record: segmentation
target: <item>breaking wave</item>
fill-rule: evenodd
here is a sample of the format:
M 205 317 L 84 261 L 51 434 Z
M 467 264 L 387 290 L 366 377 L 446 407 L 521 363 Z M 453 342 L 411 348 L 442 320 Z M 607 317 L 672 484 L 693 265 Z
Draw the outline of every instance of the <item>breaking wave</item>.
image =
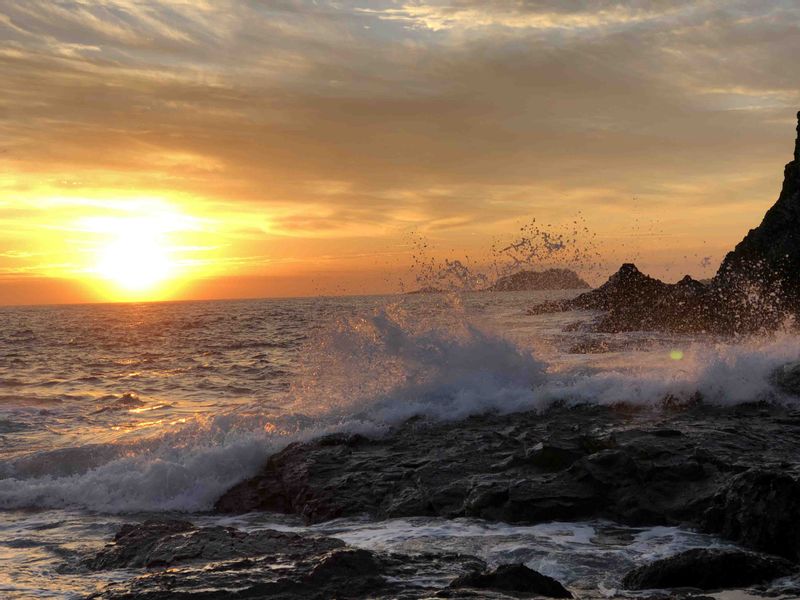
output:
M 246 405 L 184 420 L 147 437 L 117 439 L 109 442 L 42 450 L 0 462 L 0 508 L 43 507 L 74 507 L 112 513 L 147 511 L 201 511 L 209 509 L 222 492 L 259 469 L 266 456 L 291 442 L 343 430 L 379 435 L 406 419 L 418 415 L 441 420 L 456 420 L 488 411 L 544 410 L 553 403 L 624 403 L 656 409 L 668 400 L 691 401 L 700 397 L 707 403 L 732 404 L 756 401 L 795 402 L 773 384 L 775 370 L 800 358 L 798 338 L 790 334 L 726 343 L 687 339 L 678 349 L 662 344 L 647 352 L 630 352 L 614 368 L 600 368 L 593 364 L 545 362 L 533 348 L 509 339 L 487 320 L 468 317 L 455 297 L 445 308 L 426 310 L 400 303 L 375 310 L 364 316 L 340 316 L 303 348 L 299 371 L 282 400 Z

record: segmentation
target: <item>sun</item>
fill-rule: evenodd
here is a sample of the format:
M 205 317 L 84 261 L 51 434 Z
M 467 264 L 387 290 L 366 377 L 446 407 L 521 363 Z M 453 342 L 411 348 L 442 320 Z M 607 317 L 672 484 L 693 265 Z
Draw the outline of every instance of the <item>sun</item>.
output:
M 200 218 L 188 214 L 172 203 L 159 199 L 142 198 L 124 200 L 86 203 L 94 213 L 76 218 L 74 229 L 84 234 L 84 239 L 76 242 L 82 246 L 83 261 L 82 277 L 98 296 L 110 301 L 156 301 L 173 299 L 200 273 L 203 266 L 191 253 L 205 250 L 206 246 L 197 237 L 205 225 Z
M 130 230 L 118 232 L 110 242 L 98 250 L 96 273 L 105 280 L 111 283 L 120 291 L 132 295 L 140 295 L 154 292 L 174 275 L 176 268 L 169 247 L 158 233 L 139 226 L 132 222 Z

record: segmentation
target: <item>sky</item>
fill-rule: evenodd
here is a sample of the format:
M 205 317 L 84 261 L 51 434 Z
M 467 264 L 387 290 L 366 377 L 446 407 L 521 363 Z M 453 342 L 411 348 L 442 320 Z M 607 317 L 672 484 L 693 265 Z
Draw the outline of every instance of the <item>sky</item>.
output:
M 621 262 L 634 260 L 643 271 L 673 281 L 687 273 L 706 278 L 779 195 L 783 165 L 791 159 L 800 98 L 800 4 L 795 0 L 644 0 L 422 1 L 0 0 L 0 304 L 375 293 L 411 288 L 422 245 L 426 262 L 457 258 L 480 270 L 492 260 L 492 249 L 514 240 L 534 218 L 542 231 L 563 232 L 593 260 L 572 265 L 592 283 L 601 283 Z M 541 267 L 562 266 L 558 253 L 541 259 Z

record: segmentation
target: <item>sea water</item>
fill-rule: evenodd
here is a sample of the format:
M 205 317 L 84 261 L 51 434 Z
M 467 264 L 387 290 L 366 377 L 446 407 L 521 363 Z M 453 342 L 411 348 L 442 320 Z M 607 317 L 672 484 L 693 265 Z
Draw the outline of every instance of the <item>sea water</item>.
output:
M 275 515 L 213 516 L 206 513 L 224 490 L 256 472 L 269 454 L 292 442 L 335 431 L 355 431 L 378 436 L 414 414 L 452 422 L 485 411 L 541 410 L 553 403 L 634 403 L 657 411 L 665 398 L 687 399 L 699 392 L 708 403 L 732 404 L 757 400 L 793 403 L 773 386 L 771 374 L 777 367 L 800 358 L 800 339 L 787 332 L 764 338 L 725 339 L 645 333 L 607 335 L 587 332 L 591 312 L 528 316 L 525 309 L 542 301 L 569 297 L 578 291 L 553 291 L 158 303 L 0 308 L 0 597 L 77 598 L 129 573 L 115 572 L 88 575 L 69 568 L 76 558 L 106 542 L 120 524 L 158 515 L 251 528 L 306 529 L 295 518 Z M 724 544 L 708 536 L 672 528 L 634 529 L 601 522 L 543 524 L 523 527 L 468 520 L 417 519 L 382 521 L 351 519 L 312 527 L 360 547 L 408 552 L 461 549 L 493 563 L 522 562 L 580 589 L 611 597 L 624 571 L 637 564 L 690 547 Z

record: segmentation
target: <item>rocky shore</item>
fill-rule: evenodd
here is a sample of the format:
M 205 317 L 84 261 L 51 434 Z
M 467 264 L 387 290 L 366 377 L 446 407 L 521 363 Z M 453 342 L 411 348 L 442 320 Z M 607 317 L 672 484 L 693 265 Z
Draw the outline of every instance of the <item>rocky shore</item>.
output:
M 249 533 L 226 527 L 196 527 L 185 521 L 165 520 L 124 526 L 108 546 L 86 560 L 84 566 L 90 570 L 145 568 L 144 573 L 89 597 L 98 600 L 165 600 L 179 598 L 315 599 L 338 598 L 419 598 L 446 587 L 452 579 L 485 570 L 485 564 L 475 557 L 455 555 L 419 555 L 413 556 L 382 554 L 351 548 L 335 538 L 287 533 L 267 529 Z
M 296 514 L 311 523 L 364 513 L 378 519 L 415 516 L 470 517 L 514 523 L 602 518 L 630 525 L 680 525 L 717 533 L 750 548 L 798 561 L 800 554 L 800 411 L 760 403 L 723 409 L 699 403 L 646 411 L 625 407 L 586 406 L 554 408 L 543 414 L 479 415 L 456 424 L 412 420 L 385 437 L 373 439 L 358 435 L 331 435 L 309 443 L 297 443 L 270 457 L 260 474 L 237 485 L 220 498 L 215 508 L 221 512 L 267 511 Z
M 469 517 L 512 523 L 605 519 L 629 525 L 678 525 L 710 532 L 737 543 L 742 549 L 689 551 L 635 568 L 620 581 L 621 589 L 650 590 L 644 598 L 702 598 L 702 590 L 757 588 L 766 593 L 772 580 L 779 578 L 800 596 L 797 562 L 800 554 L 800 411 L 762 403 L 719 409 L 698 402 L 675 406 L 668 399 L 660 409 L 639 410 L 628 407 L 556 407 L 544 413 L 488 414 L 451 424 L 413 419 L 385 436 L 335 435 L 292 445 L 270 457 L 261 473 L 229 490 L 217 503 L 219 513 L 265 511 L 296 514 L 309 523 L 365 514 L 375 519 L 416 516 Z M 520 565 L 489 565 L 474 556 L 451 554 L 390 554 L 351 548 L 336 538 L 263 530 L 248 533 L 227 527 L 197 527 L 185 521 L 153 521 L 123 527 L 110 545 L 85 559 L 80 567 L 88 570 L 139 569 L 138 575 L 109 587 L 91 598 L 110 600 L 223 597 L 229 590 L 235 598 L 464 598 L 581 597 L 554 580 Z

